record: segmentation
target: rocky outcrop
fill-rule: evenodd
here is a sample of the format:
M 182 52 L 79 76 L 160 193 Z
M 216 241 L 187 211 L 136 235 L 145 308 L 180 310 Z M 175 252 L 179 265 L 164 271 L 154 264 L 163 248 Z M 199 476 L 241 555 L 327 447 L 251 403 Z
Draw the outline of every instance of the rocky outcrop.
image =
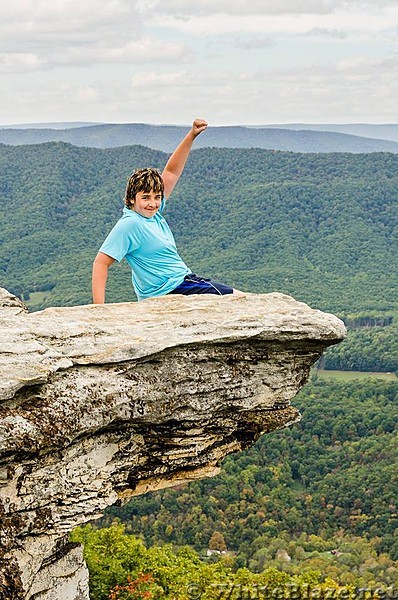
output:
M 18 299 L 0 290 L 1 363 L 0 368 L 0 484 L 1 550 L 0 599 L 83 600 L 88 599 L 88 578 L 80 547 L 67 541 L 73 527 L 99 517 L 107 506 L 125 502 L 133 495 L 216 474 L 221 459 L 229 453 L 247 448 L 262 434 L 290 425 L 299 419 L 299 413 L 289 402 L 307 380 L 309 369 L 327 346 L 339 342 L 345 335 L 344 325 L 335 316 L 317 311 L 283 294 L 232 296 L 173 296 L 132 303 L 55 308 L 29 314 Z

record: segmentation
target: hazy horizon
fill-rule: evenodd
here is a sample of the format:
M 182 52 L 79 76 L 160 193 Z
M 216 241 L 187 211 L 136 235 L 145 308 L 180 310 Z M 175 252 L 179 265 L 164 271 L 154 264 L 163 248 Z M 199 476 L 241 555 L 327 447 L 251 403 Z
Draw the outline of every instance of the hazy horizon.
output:
M 32 128 L 36 127 L 40 128 L 64 125 L 71 127 L 106 125 L 118 125 L 139 124 L 151 126 L 180 127 L 188 127 L 191 123 L 176 123 L 129 121 L 110 122 L 106 121 L 97 122 L 83 121 L 64 121 L 41 122 L 31 122 L 6 124 L 0 124 L 0 128 Z M 308 122 L 287 122 L 254 124 L 236 123 L 232 123 L 220 125 L 211 123 L 212 127 L 236 127 L 259 128 L 263 128 L 291 126 L 333 126 L 398 126 L 398 119 L 394 122 L 352 122 L 316 122 L 312 123 Z

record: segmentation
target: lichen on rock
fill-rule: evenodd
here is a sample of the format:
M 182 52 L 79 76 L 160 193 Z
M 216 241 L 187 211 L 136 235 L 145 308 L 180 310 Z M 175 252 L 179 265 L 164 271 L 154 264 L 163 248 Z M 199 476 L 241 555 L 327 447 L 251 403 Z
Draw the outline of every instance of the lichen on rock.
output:
M 2 337 L 0 372 L 0 570 L 0 589 L 5 600 L 21 598 L 47 600 L 88 600 L 87 572 L 79 547 L 68 542 L 68 533 L 78 525 L 101 516 L 106 506 L 127 501 L 130 496 L 217 474 L 220 462 L 227 454 L 249 447 L 260 435 L 295 423 L 301 417 L 290 401 L 307 380 L 310 368 L 326 347 L 339 342 L 346 335 L 343 323 L 332 315 L 316 311 L 284 294 L 229 296 L 171 296 L 132 303 L 53 308 L 29 314 L 20 301 L 5 290 L 0 290 L 0 325 Z

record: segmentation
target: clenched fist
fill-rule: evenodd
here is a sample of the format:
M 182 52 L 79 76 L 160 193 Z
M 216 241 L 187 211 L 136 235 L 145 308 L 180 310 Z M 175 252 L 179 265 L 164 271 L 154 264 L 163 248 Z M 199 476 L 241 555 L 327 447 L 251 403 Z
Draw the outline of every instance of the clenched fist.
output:
M 192 128 L 192 132 L 195 138 L 198 135 L 207 128 L 208 124 L 204 119 L 201 119 L 197 118 L 193 123 Z

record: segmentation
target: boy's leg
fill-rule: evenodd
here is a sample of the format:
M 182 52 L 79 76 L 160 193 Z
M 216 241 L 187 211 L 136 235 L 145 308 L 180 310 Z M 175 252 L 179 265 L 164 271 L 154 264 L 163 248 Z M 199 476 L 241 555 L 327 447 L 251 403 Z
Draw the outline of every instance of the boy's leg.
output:
M 172 291 L 171 294 L 181 294 L 185 295 L 200 294 L 229 295 L 234 293 L 234 289 L 224 284 L 207 279 L 199 277 L 194 274 L 188 274 L 185 278 L 181 285 Z

